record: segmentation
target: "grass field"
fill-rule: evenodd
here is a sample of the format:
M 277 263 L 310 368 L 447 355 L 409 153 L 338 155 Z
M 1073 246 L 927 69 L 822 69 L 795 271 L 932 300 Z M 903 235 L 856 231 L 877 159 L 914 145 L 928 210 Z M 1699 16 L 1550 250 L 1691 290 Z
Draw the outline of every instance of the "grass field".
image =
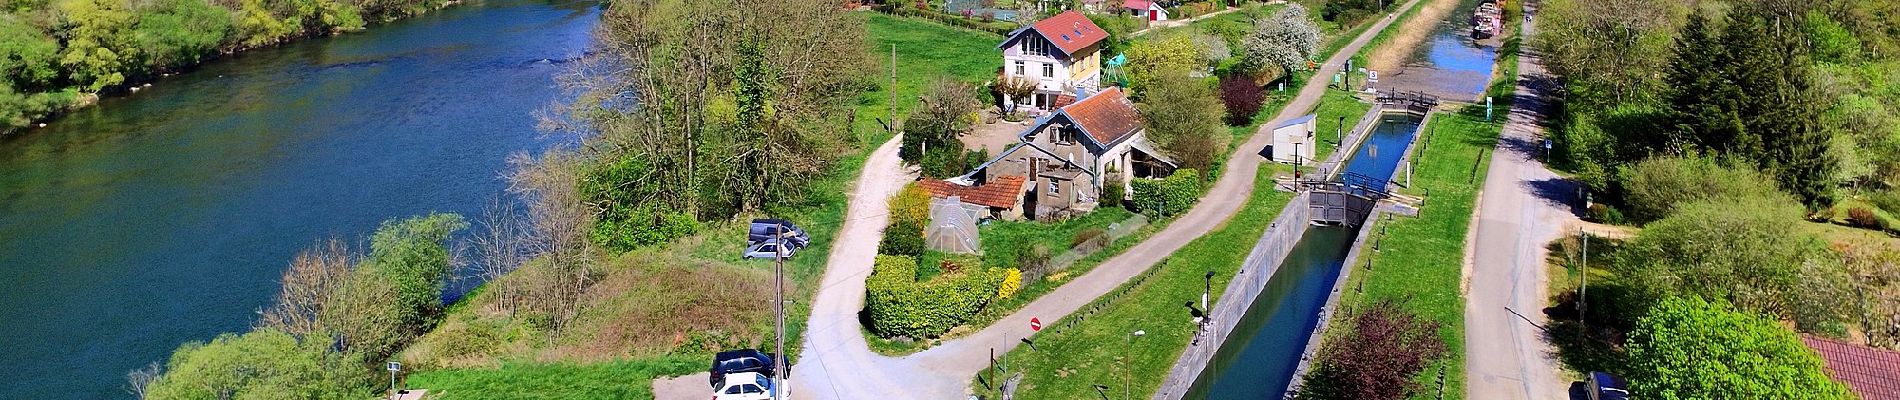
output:
M 1198 297 L 1203 284 L 1203 273 L 1212 268 L 1217 274 L 1214 297 L 1218 297 L 1262 232 L 1293 195 L 1273 189 L 1272 176 L 1286 167 L 1269 163 L 1256 178 L 1254 195 L 1233 217 L 1207 235 L 1193 241 L 1150 270 L 1148 278 L 1127 283 L 1075 313 L 1054 322 L 1034 338 L 1036 350 L 1024 345 L 1007 354 L 1011 371 L 1025 371 L 1025 378 L 1015 395 L 1021 399 L 1053 399 L 1094 398 L 1096 383 L 1118 388 L 1123 380 L 1131 378 L 1136 393 L 1154 393 L 1195 330 L 1183 313 L 1179 300 Z M 979 394 L 996 395 L 980 376 L 972 390 Z M 1127 342 L 1130 332 L 1144 329 L 1146 336 Z M 1074 327 L 1057 329 L 1076 320 Z
M 541 398 L 592 399 L 651 398 L 651 379 L 701 371 L 715 346 L 771 344 L 772 323 L 766 302 L 745 301 L 731 307 L 747 317 L 721 325 L 691 319 L 692 310 L 707 308 L 700 300 L 721 297 L 691 292 L 705 287 L 675 284 L 688 274 L 660 280 L 657 276 L 680 273 L 709 273 L 747 285 L 770 284 L 770 262 L 738 260 L 737 250 L 744 247 L 741 223 L 715 224 L 699 234 L 660 247 L 645 249 L 610 259 L 596 298 L 562 337 L 550 337 L 504 315 L 484 314 L 483 295 L 471 296 L 453 310 L 442 326 L 425 336 L 406 356 L 424 358 L 412 366 L 447 365 L 409 375 L 410 387 L 428 388 L 449 398 Z M 791 281 L 787 298 L 810 299 L 849 199 L 848 191 L 869 152 L 890 137 L 876 119 L 888 119 L 891 47 L 897 45 L 896 110 L 900 116 L 916 106 L 918 94 L 935 78 L 948 77 L 971 83 L 986 82 L 1001 64 L 993 49 L 1000 36 L 905 18 L 863 12 L 868 33 L 867 44 L 877 63 L 873 88 L 860 97 L 853 130 L 862 142 L 858 152 L 838 164 L 831 176 L 814 182 L 806 202 L 773 213 L 799 223 L 813 235 L 813 245 L 786 264 Z M 788 344 L 798 344 L 811 302 L 795 301 L 788 308 Z M 787 349 L 796 360 L 797 347 Z

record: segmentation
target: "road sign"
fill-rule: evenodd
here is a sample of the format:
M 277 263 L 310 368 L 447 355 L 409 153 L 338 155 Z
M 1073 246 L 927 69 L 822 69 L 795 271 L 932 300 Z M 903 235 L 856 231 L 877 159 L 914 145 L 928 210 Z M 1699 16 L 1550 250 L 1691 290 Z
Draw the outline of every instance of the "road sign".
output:
M 1042 328 L 1042 324 L 1038 318 L 1032 317 L 1030 321 L 1030 326 L 1033 331 L 1038 331 Z
M 387 362 L 386 367 L 387 370 L 393 372 L 400 371 L 402 365 L 398 362 L 392 362 Z

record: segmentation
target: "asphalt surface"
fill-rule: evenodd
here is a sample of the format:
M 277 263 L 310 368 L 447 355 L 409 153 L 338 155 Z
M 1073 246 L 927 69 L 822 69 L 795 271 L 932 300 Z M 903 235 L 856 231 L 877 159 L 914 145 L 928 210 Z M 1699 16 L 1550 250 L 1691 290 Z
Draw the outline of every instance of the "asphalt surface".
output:
M 905 357 L 888 357 L 870 351 L 857 315 L 863 307 L 864 279 L 870 272 L 882 230 L 888 223 L 887 200 L 915 176 L 906 173 L 896 154 L 896 138 L 880 147 L 867 161 L 852 194 L 852 200 L 813 304 L 802 355 L 793 369 L 792 395 L 800 399 L 966 399 L 972 378 L 987 366 L 992 349 L 999 355 L 1012 350 L 1029 331 L 1028 320 L 1033 317 L 1054 322 L 1123 283 L 1229 219 L 1250 196 L 1261 159 L 1255 153 L 1271 140 L 1268 127 L 1312 110 L 1327 88 L 1329 76 L 1337 72 L 1344 62 L 1393 21 L 1392 14 L 1378 22 L 1330 58 L 1284 110 L 1234 152 L 1215 186 L 1187 213 L 1155 235 L 982 330 Z
M 1474 229 L 1467 248 L 1466 293 L 1466 365 L 1468 382 L 1466 399 L 1504 400 L 1568 398 L 1567 386 L 1561 385 L 1553 349 L 1545 339 L 1542 328 L 1546 322 L 1542 310 L 1547 305 L 1546 244 L 1559 238 L 1564 230 L 1576 225 L 1577 186 L 1547 169 L 1540 160 L 1544 157 L 1543 123 L 1549 120 L 1555 85 L 1542 66 L 1540 57 L 1527 50 L 1519 59 L 1520 75 L 1512 108 L 1497 145 L 1479 201 Z M 1527 38 L 1535 34 L 1533 19 L 1522 24 L 1522 35 Z M 1534 15 L 1534 4 L 1526 3 L 1526 12 Z

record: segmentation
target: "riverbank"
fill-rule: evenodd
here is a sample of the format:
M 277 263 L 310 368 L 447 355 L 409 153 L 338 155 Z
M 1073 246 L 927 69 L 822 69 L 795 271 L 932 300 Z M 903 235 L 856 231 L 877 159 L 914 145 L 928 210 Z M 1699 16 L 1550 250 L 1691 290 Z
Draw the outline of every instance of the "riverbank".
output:
M 167 78 L 191 72 L 206 64 L 235 57 L 244 53 L 310 39 L 325 38 L 366 30 L 370 25 L 390 23 L 459 4 L 462 0 L 406 0 L 368 6 L 324 0 L 294 6 L 294 11 L 280 12 L 274 1 L 245 2 L 233 8 L 201 0 L 149 3 L 135 3 L 123 0 L 102 0 L 95 2 L 64 4 L 49 8 L 25 6 L 0 13 L 0 35 L 11 49 L 7 77 L 0 78 L 0 140 L 46 126 L 63 115 L 100 104 L 102 97 L 125 97 L 134 95 Z

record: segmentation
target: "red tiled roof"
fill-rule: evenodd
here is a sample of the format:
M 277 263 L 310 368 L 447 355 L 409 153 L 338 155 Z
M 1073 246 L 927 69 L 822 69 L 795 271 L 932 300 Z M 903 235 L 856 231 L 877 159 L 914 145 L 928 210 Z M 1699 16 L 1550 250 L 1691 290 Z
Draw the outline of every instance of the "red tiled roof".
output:
M 1149 8 L 1152 3 L 1150 0 L 1124 0 L 1122 7 L 1128 9 L 1136 9 L 1145 10 Z
M 1088 135 L 1104 146 L 1109 146 L 1141 130 L 1142 126 L 1137 110 L 1117 86 L 1109 89 L 1062 108 L 1060 111 L 1085 130 Z
M 1069 10 L 1035 23 L 1032 28 L 1061 49 L 1065 54 L 1074 55 L 1081 50 L 1099 42 L 1107 37 L 1107 33 L 1081 13 L 1073 10 Z
M 1889 351 L 1806 335 L 1802 335 L 1803 342 L 1820 355 L 1834 379 L 1845 384 L 1864 400 L 1900 400 L 1900 352 Z
M 1014 208 L 1020 200 L 1022 187 L 1026 178 L 1019 176 L 999 176 L 984 184 L 973 186 L 960 185 L 946 181 L 933 179 L 922 180 L 918 183 L 934 197 L 948 198 L 954 196 L 959 197 L 961 202 L 996 208 Z

